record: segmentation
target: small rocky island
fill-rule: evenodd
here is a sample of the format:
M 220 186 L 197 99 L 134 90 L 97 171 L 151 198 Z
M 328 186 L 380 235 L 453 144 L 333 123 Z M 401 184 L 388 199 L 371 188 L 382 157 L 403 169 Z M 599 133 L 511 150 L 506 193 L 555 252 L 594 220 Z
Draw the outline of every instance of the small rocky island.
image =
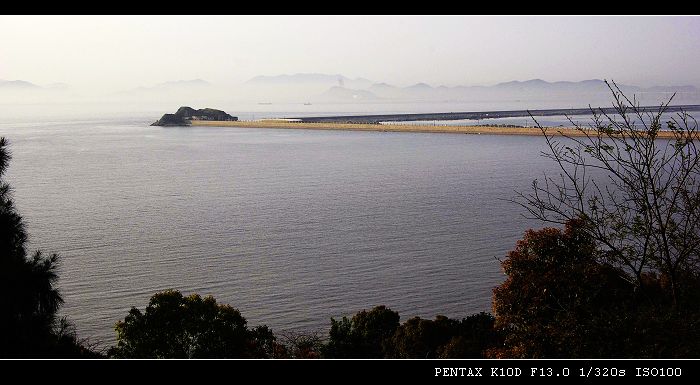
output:
M 196 110 L 190 107 L 183 106 L 179 108 L 175 114 L 165 114 L 150 126 L 185 126 L 190 125 L 192 120 L 219 121 L 237 121 L 238 118 L 230 115 L 223 111 L 210 108 L 207 108 Z

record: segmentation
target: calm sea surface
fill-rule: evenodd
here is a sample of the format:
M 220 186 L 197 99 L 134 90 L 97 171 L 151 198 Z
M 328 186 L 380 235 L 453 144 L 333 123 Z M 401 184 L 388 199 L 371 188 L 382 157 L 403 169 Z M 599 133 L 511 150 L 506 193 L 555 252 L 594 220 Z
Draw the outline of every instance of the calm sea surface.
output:
M 148 127 L 155 117 L 139 119 L 32 121 L 0 123 L 0 134 L 11 140 L 12 161 L 7 177 L 14 189 L 15 201 L 28 226 L 31 247 L 62 255 L 59 286 L 66 300 L 62 312 L 75 322 L 80 336 L 110 344 L 114 341 L 113 325 L 133 306 L 144 308 L 152 293 L 169 288 L 215 296 L 218 301 L 238 307 L 251 325 L 266 324 L 276 331 L 328 331 L 330 317 L 341 317 L 382 303 L 399 312 L 404 320 L 414 316 L 433 318 L 437 313 L 457 318 L 490 309 L 492 288 L 503 280 L 499 262 L 528 228 L 542 225 L 522 217 L 523 209 L 506 201 L 554 166 L 538 154 L 544 149 L 541 137 L 221 128 L 176 128 Z

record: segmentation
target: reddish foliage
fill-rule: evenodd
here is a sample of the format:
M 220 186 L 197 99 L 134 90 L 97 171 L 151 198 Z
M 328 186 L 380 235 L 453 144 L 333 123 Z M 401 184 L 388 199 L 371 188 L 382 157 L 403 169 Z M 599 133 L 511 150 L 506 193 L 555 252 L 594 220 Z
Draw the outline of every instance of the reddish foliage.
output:
M 595 258 L 595 244 L 583 229 L 584 221 L 576 220 L 568 223 L 563 231 L 556 228 L 547 228 L 535 231 L 529 230 L 502 264 L 505 273 L 508 277 L 503 284 L 494 289 L 493 309 L 497 327 L 505 332 L 506 340 L 502 348 L 489 350 L 490 357 L 550 357 L 573 356 L 597 356 L 600 339 L 605 338 L 607 331 L 597 330 L 599 321 L 608 322 L 610 315 L 625 306 L 633 287 L 624 279 L 625 273 L 610 266 L 598 263 Z

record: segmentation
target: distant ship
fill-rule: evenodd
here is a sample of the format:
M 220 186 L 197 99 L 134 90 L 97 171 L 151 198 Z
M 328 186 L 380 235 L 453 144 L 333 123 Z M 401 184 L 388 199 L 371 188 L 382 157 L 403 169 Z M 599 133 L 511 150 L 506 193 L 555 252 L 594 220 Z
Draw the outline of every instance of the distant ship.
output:
M 309 102 L 305 102 L 307 103 L 304 103 L 304 105 L 311 105 L 313 104 Z

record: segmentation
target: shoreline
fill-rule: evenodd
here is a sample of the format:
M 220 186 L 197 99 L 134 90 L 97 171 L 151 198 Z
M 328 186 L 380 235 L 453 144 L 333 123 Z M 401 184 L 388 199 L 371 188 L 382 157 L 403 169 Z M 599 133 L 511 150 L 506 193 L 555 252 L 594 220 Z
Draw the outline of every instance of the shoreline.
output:
M 612 107 L 594 108 L 583 108 L 546 109 L 528 110 L 504 110 L 492 111 L 458 112 L 416 113 L 408 113 L 361 115 L 324 116 L 291 118 L 306 123 L 350 123 L 373 124 L 384 122 L 425 121 L 456 120 L 477 120 L 493 118 L 521 117 L 525 118 L 532 115 L 538 117 L 561 115 L 565 116 L 590 115 L 594 112 L 610 114 L 616 114 L 616 109 Z M 678 112 L 700 111 L 700 105 L 670 105 L 663 108 L 666 113 Z M 661 106 L 637 106 L 638 112 L 660 112 Z
M 334 131 L 365 131 L 388 132 L 435 133 L 470 134 L 479 135 L 509 135 L 542 136 L 542 131 L 535 127 L 507 127 L 485 126 L 447 126 L 425 125 L 390 125 L 355 123 L 320 123 L 272 120 L 248 121 L 215 121 L 194 120 L 190 121 L 192 126 L 227 127 L 254 128 L 293 129 L 329 130 Z M 554 127 L 545 128 L 548 134 L 560 136 L 564 135 L 581 137 L 586 135 L 574 128 Z M 675 138 L 673 132 L 660 131 L 656 138 L 669 139 Z

